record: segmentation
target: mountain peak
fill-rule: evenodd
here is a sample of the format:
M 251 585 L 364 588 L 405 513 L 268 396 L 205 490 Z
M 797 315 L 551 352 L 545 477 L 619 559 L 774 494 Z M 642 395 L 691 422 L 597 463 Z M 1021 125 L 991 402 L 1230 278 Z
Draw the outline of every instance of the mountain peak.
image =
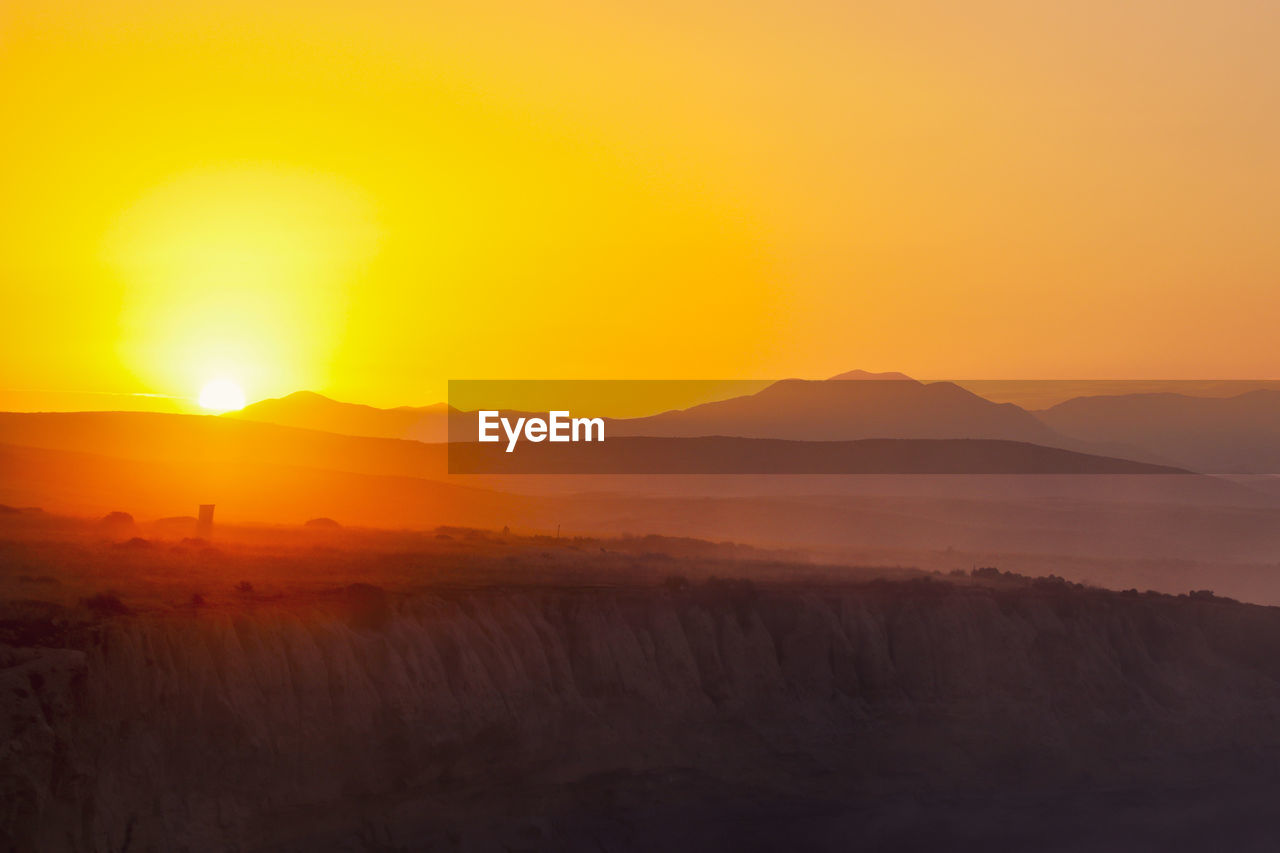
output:
M 828 381 L 894 381 L 917 382 L 902 372 L 871 372 L 859 369 L 855 369 L 830 377 Z
M 286 402 L 299 403 L 333 403 L 338 402 L 330 398 L 315 391 L 307 390 L 298 390 L 278 398 L 269 398 L 258 402 L 262 403 L 269 402 L 282 403 Z

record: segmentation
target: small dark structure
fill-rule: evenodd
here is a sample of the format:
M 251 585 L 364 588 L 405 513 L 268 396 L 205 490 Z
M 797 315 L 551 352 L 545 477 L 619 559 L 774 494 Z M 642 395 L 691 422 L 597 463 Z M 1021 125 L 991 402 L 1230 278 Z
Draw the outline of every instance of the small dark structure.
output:
M 211 536 L 215 505 L 211 504 L 203 504 L 199 506 L 199 510 L 196 531 L 196 537 L 207 539 Z

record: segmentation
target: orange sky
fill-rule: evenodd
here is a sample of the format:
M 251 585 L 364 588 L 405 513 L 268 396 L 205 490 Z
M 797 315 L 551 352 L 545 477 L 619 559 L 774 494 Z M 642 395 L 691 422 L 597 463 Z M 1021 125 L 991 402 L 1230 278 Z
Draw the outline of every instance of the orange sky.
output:
M 1269 2 L 695 2 L 539 4 L 502 0 L 447 4 L 388 2 L 189 3 L 9 0 L 0 7 L 0 273 L 7 322 L 0 338 L 0 408 L 141 408 L 191 405 L 135 392 L 191 398 L 210 377 L 232 377 L 254 399 L 306 388 L 380 406 L 442 400 L 447 377 L 821 377 L 854 367 L 956 377 L 1279 377 L 1280 165 L 1280 10 Z

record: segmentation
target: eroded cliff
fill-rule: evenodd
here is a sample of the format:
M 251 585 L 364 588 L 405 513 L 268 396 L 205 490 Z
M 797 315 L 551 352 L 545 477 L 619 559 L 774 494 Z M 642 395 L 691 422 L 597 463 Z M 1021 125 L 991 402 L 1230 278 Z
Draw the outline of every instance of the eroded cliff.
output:
M 49 631 L 3 651 L 3 834 L 13 848 L 50 850 L 401 849 L 572 846 L 630 850 L 672 840 L 659 829 L 698 814 L 820 813 L 778 830 L 830 825 L 832 838 L 877 831 L 854 819 L 866 798 L 974 795 L 1240 782 L 1270 784 L 1280 733 L 1280 611 L 1217 600 L 1127 595 L 1043 583 L 1007 589 L 918 581 L 840 587 L 764 586 L 727 582 L 647 588 L 499 588 L 394 594 L 363 585 L 305 599 L 88 619 L 42 614 Z M 680 838 L 695 846 L 740 825 L 729 819 Z

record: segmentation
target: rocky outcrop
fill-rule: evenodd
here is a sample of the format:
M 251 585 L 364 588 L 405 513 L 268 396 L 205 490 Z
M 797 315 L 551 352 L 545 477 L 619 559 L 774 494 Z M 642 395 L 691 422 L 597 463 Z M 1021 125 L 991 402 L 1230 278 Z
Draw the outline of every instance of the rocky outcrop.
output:
M 1268 777 L 1280 739 L 1280 611 L 1228 602 L 1037 587 L 1008 590 L 919 582 L 839 588 L 755 588 L 743 582 L 657 589 L 491 589 L 398 595 L 363 586 L 312 600 L 112 617 L 67 635 L 65 648 L 6 648 L 0 658 L 3 839 L 11 848 L 50 850 L 407 849 L 473 843 L 507 844 L 511 814 L 537 814 L 542 822 L 518 827 L 559 845 L 650 837 L 595 828 L 590 820 L 657 806 L 671 790 L 764 786 L 774 804 L 795 796 L 847 797 L 919 792 L 1031 789 Z M 599 803 L 603 782 L 620 774 L 629 799 Z M 651 774 L 697 774 L 653 786 Z

